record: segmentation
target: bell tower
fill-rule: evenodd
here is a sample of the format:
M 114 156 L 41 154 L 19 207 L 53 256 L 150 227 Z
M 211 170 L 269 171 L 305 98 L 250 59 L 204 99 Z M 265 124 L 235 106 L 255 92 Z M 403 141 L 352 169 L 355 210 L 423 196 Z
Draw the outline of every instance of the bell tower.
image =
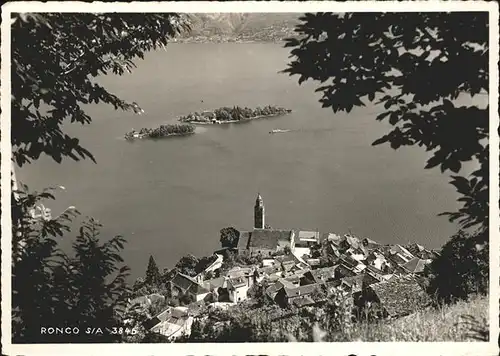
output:
M 254 228 L 257 229 L 264 229 L 265 225 L 265 210 L 263 200 L 260 194 L 258 194 L 255 204 L 254 211 Z

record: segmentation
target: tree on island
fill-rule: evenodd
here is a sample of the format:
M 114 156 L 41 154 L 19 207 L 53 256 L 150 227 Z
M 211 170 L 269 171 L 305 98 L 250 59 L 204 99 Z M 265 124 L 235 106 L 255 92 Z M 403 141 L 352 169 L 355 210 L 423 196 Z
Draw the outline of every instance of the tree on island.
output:
M 460 196 L 458 200 L 462 205 L 458 211 L 441 213 L 457 223 L 464 229 L 475 229 L 483 241 L 475 241 L 480 244 L 488 243 L 489 203 L 489 105 L 481 109 L 473 104 L 460 106 L 455 102 L 461 93 L 472 97 L 489 94 L 489 75 L 488 12 L 464 13 L 400 13 L 346 13 L 342 14 L 322 13 L 304 15 L 296 28 L 297 38 L 286 39 L 285 47 L 291 47 L 292 60 L 283 72 L 299 76 L 299 84 L 309 79 L 322 83 L 315 91 L 323 93 L 320 101 L 323 107 L 332 109 L 334 113 L 341 111 L 349 112 L 355 107 L 365 106 L 367 102 L 375 103 L 382 111 L 374 118 L 379 121 L 387 120 L 395 128 L 377 140 L 372 145 L 387 143 L 395 150 L 403 146 L 420 146 L 432 153 L 424 168 L 440 167 L 441 172 L 453 172 L 451 182 Z M 477 168 L 468 176 L 458 175 L 465 162 L 473 162 Z M 446 269 L 440 269 L 440 273 L 445 273 Z
M 161 279 L 159 268 L 158 268 L 153 256 L 151 254 L 150 256 L 146 272 L 145 283 L 149 285 L 158 285 Z
M 220 240 L 222 248 L 236 248 L 238 244 L 240 233 L 238 230 L 233 227 L 226 227 L 220 230 Z
M 186 27 L 177 14 L 56 13 L 36 14 L 12 14 L 11 23 L 12 76 L 11 119 L 13 162 L 20 166 L 31 163 L 45 154 L 60 164 L 64 157 L 76 160 L 88 158 L 95 162 L 93 155 L 81 145 L 78 139 L 70 136 L 62 129 L 65 123 L 89 124 L 92 119 L 84 110 L 84 105 L 101 102 L 111 105 L 116 109 L 140 111 L 136 103 L 128 103 L 108 91 L 94 80 L 97 76 L 109 73 L 121 75 L 135 66 L 134 61 L 144 58 L 144 53 L 167 45 L 167 40 Z M 121 324 L 120 315 L 129 291 L 125 282 L 128 270 L 120 256 L 125 240 L 119 236 L 99 242 L 99 223 L 91 219 L 82 226 L 73 247 L 73 254 L 66 254 L 59 249 L 59 238 L 68 236 L 71 222 L 78 213 L 75 209 L 65 211 L 55 218 L 31 218 L 30 211 L 44 199 L 54 199 L 53 188 L 39 192 L 31 192 L 22 184 L 21 190 L 12 196 L 13 257 L 12 262 L 12 324 L 13 340 L 18 343 L 55 342 L 117 342 L 120 336 L 107 333 L 103 335 L 57 336 L 40 335 L 40 329 L 49 319 L 52 325 L 93 325 L 110 328 Z

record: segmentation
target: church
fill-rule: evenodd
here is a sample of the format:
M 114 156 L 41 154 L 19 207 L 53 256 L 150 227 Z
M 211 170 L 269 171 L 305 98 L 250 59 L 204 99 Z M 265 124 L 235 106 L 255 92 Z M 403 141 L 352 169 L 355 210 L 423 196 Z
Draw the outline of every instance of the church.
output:
M 256 200 L 254 208 L 254 227 L 252 231 L 240 231 L 240 235 L 237 248 L 239 253 L 243 254 L 269 256 L 275 253 L 283 253 L 287 247 L 293 254 L 295 247 L 295 231 L 290 229 L 286 230 L 266 228 L 265 221 L 265 208 L 263 200 L 260 194 L 258 194 Z

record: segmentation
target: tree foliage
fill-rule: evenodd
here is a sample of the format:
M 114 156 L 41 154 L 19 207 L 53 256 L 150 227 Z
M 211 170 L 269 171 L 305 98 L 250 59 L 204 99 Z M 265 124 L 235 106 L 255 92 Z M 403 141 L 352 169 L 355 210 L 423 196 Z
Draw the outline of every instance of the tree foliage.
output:
M 322 83 L 315 91 L 322 93 L 320 101 L 323 107 L 331 107 L 334 112 L 343 111 L 349 112 L 355 107 L 364 106 L 369 101 L 384 109 L 375 120 L 387 120 L 394 128 L 388 133 L 375 141 L 374 145 L 389 143 L 392 148 L 417 145 L 432 153 L 425 168 L 440 167 L 441 171 L 459 173 L 464 162 L 475 161 L 480 165 L 469 177 L 454 175 L 451 182 L 461 196 L 458 200 L 464 205 L 457 212 L 447 213 L 451 221 L 458 221 L 464 228 L 473 227 L 486 230 L 488 223 L 488 172 L 489 107 L 481 108 L 474 105 L 457 106 L 455 99 L 461 94 L 474 95 L 488 93 L 488 60 L 489 56 L 488 35 L 488 12 L 422 13 L 400 13 L 353 13 L 343 14 L 321 13 L 304 15 L 296 29 L 298 37 L 287 39 L 285 47 L 291 47 L 291 61 L 285 73 L 299 76 L 299 84 L 309 79 Z
M 151 255 L 149 259 L 148 265 L 147 267 L 146 274 L 145 283 L 149 285 L 158 285 L 160 281 L 161 277 L 159 269 L 155 261 L 153 256 Z
M 87 326 L 96 326 L 110 329 L 119 324 L 120 314 L 123 310 L 128 292 L 125 281 L 129 270 L 126 266 L 120 266 L 123 262 L 120 253 L 124 246 L 124 239 L 118 235 L 103 243 L 99 241 L 99 223 L 92 219 L 84 222 L 72 246 L 73 254 L 69 255 L 58 248 L 58 240 L 69 232 L 69 224 L 79 212 L 70 210 L 53 219 L 45 219 L 31 216 L 30 212 L 37 203 L 44 199 L 53 199 L 52 191 L 46 190 L 40 193 L 28 193 L 27 187 L 23 185 L 23 191 L 18 192 L 18 197 L 12 205 L 13 219 L 12 309 L 13 317 L 13 337 L 15 342 L 47 343 L 52 342 L 109 342 L 116 341 L 118 337 L 106 332 L 102 334 L 88 335 L 83 338 L 79 335 L 41 335 L 41 327 L 53 326 L 62 327 L 80 327 L 82 331 Z
M 224 248 L 236 248 L 239 240 L 240 232 L 236 229 L 233 227 L 226 227 L 220 230 L 220 238 L 221 246 Z
M 12 14 L 12 69 L 12 118 L 11 122 L 13 159 L 19 166 L 32 162 L 45 154 L 60 163 L 65 156 L 76 160 L 93 157 L 91 153 L 80 145 L 78 139 L 69 136 L 62 130 L 65 123 L 89 124 L 92 118 L 84 111 L 84 105 L 103 102 L 117 109 L 141 111 L 135 103 L 128 103 L 109 92 L 95 81 L 96 76 L 111 73 L 121 75 L 134 67 L 134 60 L 144 57 L 145 52 L 166 46 L 168 38 L 187 27 L 178 14 L 47 13 L 43 14 Z M 123 265 L 120 253 L 124 246 L 124 239 L 119 236 L 99 242 L 99 222 L 91 219 L 83 224 L 73 244 L 73 255 L 69 255 L 59 249 L 59 239 L 69 235 L 71 222 L 77 210 L 66 211 L 56 218 L 32 216 L 31 211 L 41 200 L 54 198 L 50 188 L 40 193 L 29 193 L 26 186 L 12 196 L 13 251 L 12 270 L 13 342 L 112 342 L 118 339 L 107 330 L 101 335 L 41 335 L 40 326 L 95 326 L 109 329 L 120 324 L 120 316 L 129 290 L 124 282 L 129 270 Z
M 444 245 L 441 251 L 440 256 L 435 259 L 427 270 L 430 278 L 428 288 L 429 293 L 435 296 L 438 301 L 442 301 L 448 303 L 461 299 L 465 299 L 472 294 L 487 294 L 489 283 L 489 245 L 484 245 L 484 241 L 488 238 L 487 232 L 475 233 L 471 235 L 461 231 L 455 235 Z
M 43 153 L 60 163 L 65 156 L 77 160 L 84 158 L 95 159 L 88 150 L 81 146 L 79 140 L 64 133 L 62 126 L 65 121 L 87 125 L 93 119 L 84 111 L 84 105 L 102 102 L 124 110 L 139 110 L 136 103 L 128 103 L 111 93 L 95 81 L 96 76 L 112 73 L 121 75 L 135 67 L 134 60 L 143 59 L 145 52 L 167 46 L 167 40 L 183 29 L 187 29 L 187 25 L 178 14 L 98 13 L 48 13 L 44 14 L 14 14 L 12 22 L 12 133 L 13 157 L 19 166 L 37 159 Z
M 191 254 L 182 257 L 175 266 L 175 269 L 179 272 L 186 275 L 191 276 L 196 276 L 197 272 L 196 273 L 196 268 L 199 262 L 199 259 L 195 256 Z

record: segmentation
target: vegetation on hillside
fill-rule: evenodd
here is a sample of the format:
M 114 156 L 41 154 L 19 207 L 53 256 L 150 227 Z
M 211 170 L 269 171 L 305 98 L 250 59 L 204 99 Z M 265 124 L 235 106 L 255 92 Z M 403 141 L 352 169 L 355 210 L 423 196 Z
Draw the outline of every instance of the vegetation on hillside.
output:
M 191 31 L 178 37 L 177 40 L 181 42 L 274 42 L 281 41 L 289 36 L 293 35 L 295 26 L 299 23 L 298 19 L 299 15 L 294 13 L 201 13 L 187 15 L 187 19 L 190 23 Z

